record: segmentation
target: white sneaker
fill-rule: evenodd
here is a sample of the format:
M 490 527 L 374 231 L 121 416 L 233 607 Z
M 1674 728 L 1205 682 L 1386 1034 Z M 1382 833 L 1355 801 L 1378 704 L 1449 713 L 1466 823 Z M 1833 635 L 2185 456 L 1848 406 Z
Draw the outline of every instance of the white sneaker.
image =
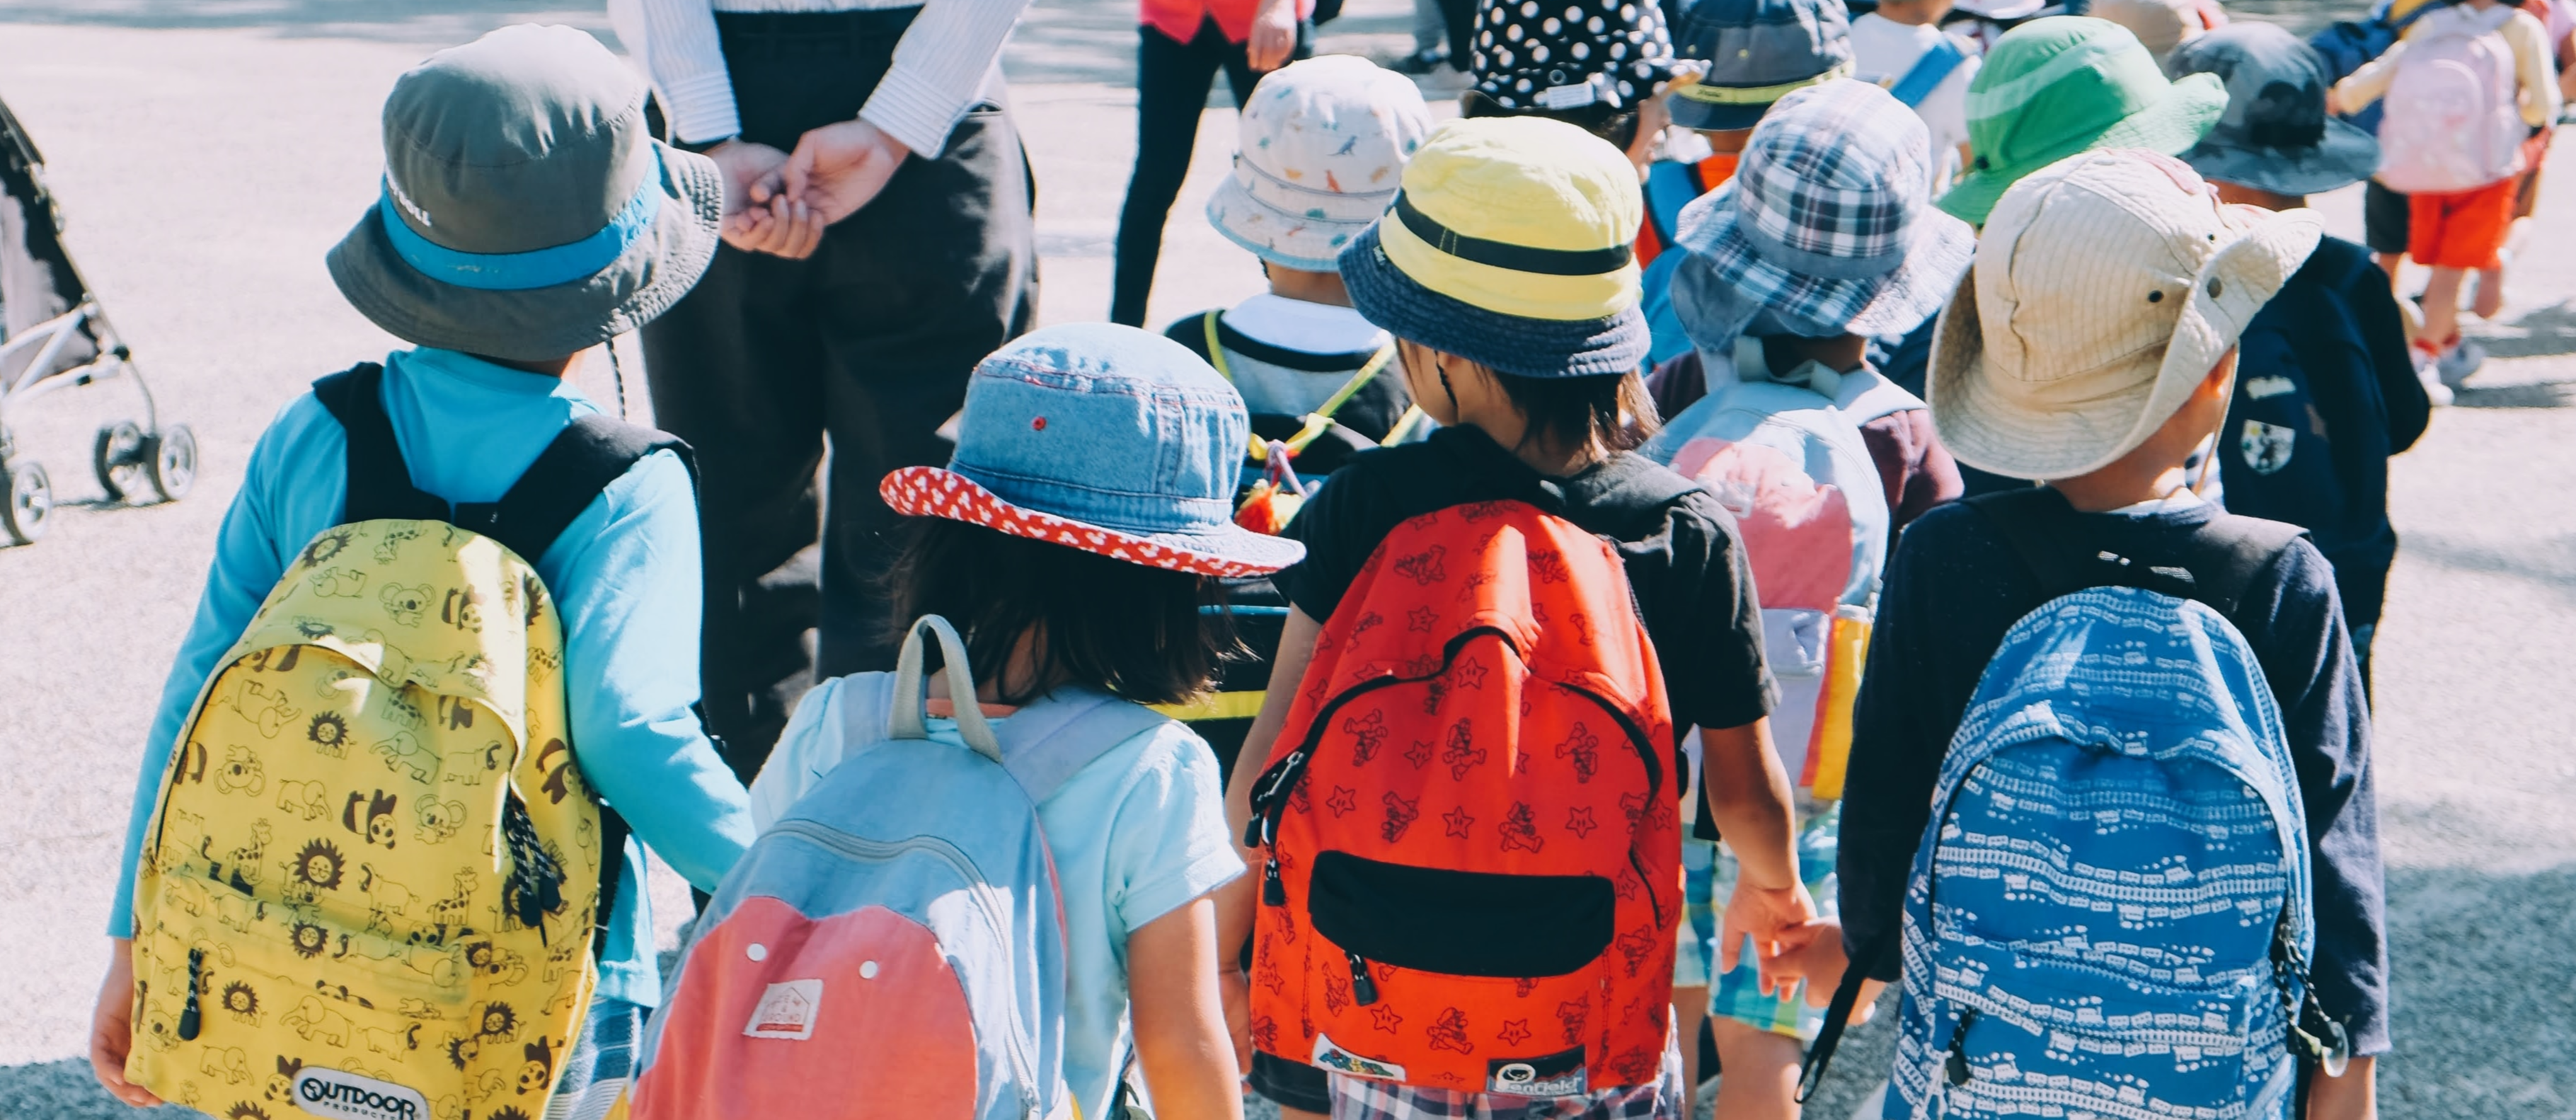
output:
M 2443 383 L 2438 373 L 2436 360 L 2418 348 L 2413 353 L 2415 371 L 2433 407 L 2446 407 L 2452 404 L 2455 396 L 2453 390 Z

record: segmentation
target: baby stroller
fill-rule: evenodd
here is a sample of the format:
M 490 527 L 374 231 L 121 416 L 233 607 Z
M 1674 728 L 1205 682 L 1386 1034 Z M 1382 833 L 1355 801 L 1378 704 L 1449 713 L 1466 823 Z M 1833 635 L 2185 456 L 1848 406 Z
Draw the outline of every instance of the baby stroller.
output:
M 0 103 L 0 497 L 0 544 L 29 544 L 44 534 L 54 502 L 50 479 L 42 464 L 20 457 L 8 421 L 21 405 L 54 390 L 124 377 L 142 397 L 143 423 L 125 420 L 100 427 L 93 446 L 93 469 L 111 501 L 177 500 L 191 488 L 198 464 L 195 437 L 185 425 L 162 426 L 148 386 L 61 244 L 62 217 L 42 180 L 42 157 L 14 115 Z

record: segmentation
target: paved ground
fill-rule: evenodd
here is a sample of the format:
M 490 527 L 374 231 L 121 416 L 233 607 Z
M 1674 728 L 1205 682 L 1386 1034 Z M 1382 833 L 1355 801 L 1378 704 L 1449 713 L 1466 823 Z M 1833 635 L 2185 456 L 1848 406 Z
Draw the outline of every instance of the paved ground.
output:
M 215 527 L 259 428 L 305 381 L 390 345 L 331 291 L 319 255 L 374 198 L 376 109 L 393 76 L 425 52 L 498 24 L 533 16 L 607 31 L 596 8 L 557 13 L 498 0 L 0 0 L 0 91 L 44 146 L 81 264 L 156 379 L 166 417 L 196 426 L 206 469 L 197 495 L 167 508 L 105 508 L 84 465 L 94 425 L 133 414 L 127 390 L 110 385 L 54 396 L 10 422 L 71 504 L 41 546 L 0 552 L 0 904 L 0 1120 L 123 1115 L 92 1088 L 79 1054 L 104 943 L 100 934 L 140 738 L 174 646 L 190 615 Z M 2506 316 L 2488 332 L 2496 360 L 2396 469 L 2393 500 L 2404 544 L 2380 641 L 2380 792 L 2388 833 L 2400 1051 L 2384 1071 L 2390 1116 L 2576 1117 L 2576 815 L 2563 811 L 2576 787 L 2576 691 L 2565 683 L 2576 656 L 2576 340 L 2576 156 L 2563 156 Z M 1039 179 L 1046 320 L 1097 319 L 1105 309 L 1109 243 L 1132 149 L 1129 7 L 1118 0 L 1041 0 L 1014 41 L 1008 67 Z M 1231 147 L 1232 114 L 1208 114 L 1199 161 L 1174 217 L 1154 315 L 1157 322 L 1254 291 L 1259 271 L 1196 216 Z M 1406 47 L 1403 0 L 1356 0 L 1324 45 L 1388 55 Z M 1883 1039 L 1865 1031 L 1817 1115 L 1843 1116 L 1883 1067 Z M 2354 198 L 2323 202 L 2345 233 L 2358 231 Z M 600 362 L 580 382 L 603 401 L 616 391 Z M 2283 12 L 2285 22 L 2315 22 L 2312 8 Z M 630 345 L 630 397 L 642 411 Z

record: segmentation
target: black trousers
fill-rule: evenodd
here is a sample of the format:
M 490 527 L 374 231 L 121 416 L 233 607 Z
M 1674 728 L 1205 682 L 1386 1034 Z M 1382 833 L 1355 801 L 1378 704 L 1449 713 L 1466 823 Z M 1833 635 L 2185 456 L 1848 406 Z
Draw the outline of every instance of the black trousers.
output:
M 1195 135 L 1213 78 L 1222 70 L 1238 108 L 1247 102 L 1261 75 L 1250 68 L 1246 43 L 1229 43 L 1211 16 L 1188 43 L 1180 43 L 1151 25 L 1139 27 L 1137 155 L 1116 238 L 1111 322 L 1142 327 L 1168 215 L 1186 177 L 1194 150 Z M 1301 24 L 1294 58 L 1308 55 L 1309 29 Z
M 723 246 L 698 286 L 642 332 L 657 423 L 697 449 L 707 593 L 702 673 L 708 719 L 736 772 L 748 782 L 768 755 L 796 699 L 815 678 L 893 666 L 886 601 L 876 585 L 893 516 L 878 497 L 879 480 L 898 466 L 945 463 L 951 448 L 935 431 L 960 405 L 976 361 L 1030 326 L 1035 300 L 1032 181 L 1009 113 L 988 103 L 957 124 L 943 152 L 913 154 L 871 204 L 829 228 L 814 255 L 798 262 Z M 813 14 L 717 14 L 745 138 L 791 152 L 805 130 L 855 117 L 885 70 L 914 9 Z M 817 493 L 828 442 L 828 474 Z

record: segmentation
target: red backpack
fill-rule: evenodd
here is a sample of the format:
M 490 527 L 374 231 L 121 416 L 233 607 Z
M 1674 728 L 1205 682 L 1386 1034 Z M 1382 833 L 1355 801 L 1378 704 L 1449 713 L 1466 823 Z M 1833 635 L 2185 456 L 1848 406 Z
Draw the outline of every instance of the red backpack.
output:
M 1655 1081 L 1666 1043 L 1675 933 L 1681 907 L 1675 741 L 1657 657 L 1637 613 L 1621 559 L 1605 540 L 1519 501 L 1458 506 L 1403 522 L 1379 545 L 1324 626 L 1268 768 L 1256 783 L 1250 843 L 1267 848 L 1252 995 L 1254 1044 L 1268 1054 L 1350 1075 L 1458 1091 L 1562 1097 Z

